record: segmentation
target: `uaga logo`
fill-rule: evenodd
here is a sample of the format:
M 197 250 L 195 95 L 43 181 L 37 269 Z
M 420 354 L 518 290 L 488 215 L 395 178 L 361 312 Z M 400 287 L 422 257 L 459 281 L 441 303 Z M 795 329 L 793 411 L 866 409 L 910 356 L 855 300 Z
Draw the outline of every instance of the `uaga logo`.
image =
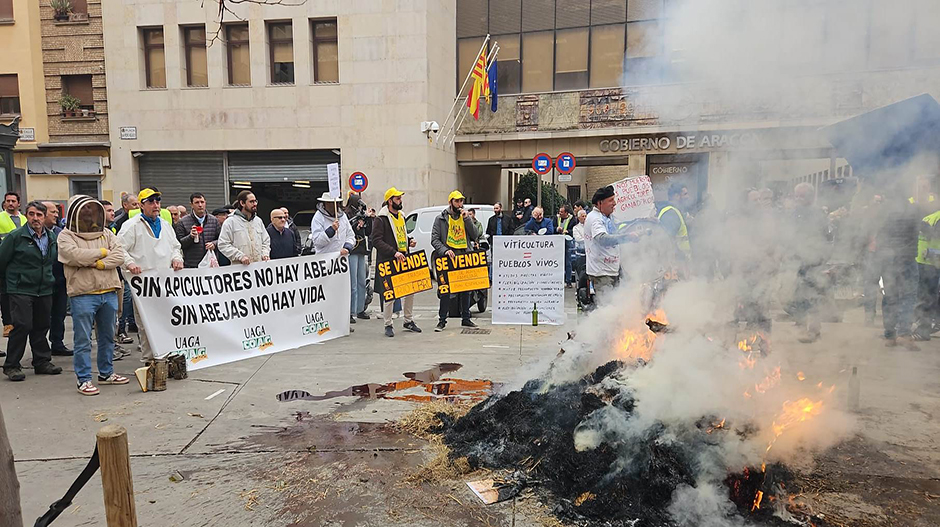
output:
M 259 325 L 257 326 L 243 329 L 245 338 L 242 342 L 243 351 L 250 351 L 254 350 L 263 351 L 273 345 L 273 342 L 271 336 L 267 334 L 263 325 Z
M 304 336 L 311 335 L 322 335 L 330 331 L 330 327 L 328 321 L 326 321 L 322 312 L 318 312 L 315 314 L 305 314 L 305 324 L 302 328 L 302 333 Z
M 193 364 L 197 363 L 208 358 L 207 354 L 206 347 L 201 347 L 199 336 L 188 336 L 184 337 L 175 337 L 175 344 L 176 350 L 170 353 L 170 355 L 181 355 Z

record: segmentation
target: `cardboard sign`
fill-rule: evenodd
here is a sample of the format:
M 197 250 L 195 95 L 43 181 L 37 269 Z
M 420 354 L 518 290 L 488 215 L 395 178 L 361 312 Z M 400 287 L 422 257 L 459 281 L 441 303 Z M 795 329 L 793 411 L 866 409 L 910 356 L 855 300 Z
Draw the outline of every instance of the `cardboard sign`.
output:
M 169 266 L 128 277 L 139 321 L 146 330 L 156 357 L 183 355 L 190 371 L 297 348 L 349 335 L 350 276 L 348 258 L 335 252 L 311 256 L 273 260 L 244 265 L 174 271 Z
M 330 195 L 336 199 L 340 199 L 342 194 L 341 188 L 339 168 L 338 163 L 331 163 L 327 165 L 329 189 Z
M 404 262 L 394 259 L 377 263 L 378 276 L 382 282 L 382 292 L 384 301 L 388 302 L 417 293 L 432 289 L 432 285 L 429 266 L 425 251 L 407 254 Z
M 492 324 L 531 324 L 533 307 L 537 310 L 540 324 L 560 325 L 565 323 L 564 299 L 565 295 L 565 239 L 561 236 L 495 236 L 493 243 L 493 305 Z
M 641 218 L 650 218 L 655 211 L 655 199 L 651 182 L 650 176 L 639 176 L 618 181 L 613 184 L 616 201 L 616 206 L 612 215 L 613 219 L 617 222 L 626 222 Z
M 456 293 L 484 289 L 488 289 L 490 285 L 487 256 L 486 251 L 476 251 L 464 254 L 458 254 L 453 259 L 446 256 L 435 258 L 435 268 L 438 280 L 438 294 Z

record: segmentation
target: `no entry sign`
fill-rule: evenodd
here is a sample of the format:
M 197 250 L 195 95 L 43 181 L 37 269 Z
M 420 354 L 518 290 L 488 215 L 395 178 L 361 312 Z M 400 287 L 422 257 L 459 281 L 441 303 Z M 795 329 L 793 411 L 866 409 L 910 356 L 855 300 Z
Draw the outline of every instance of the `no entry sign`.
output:
M 348 182 L 350 189 L 356 192 L 361 192 L 365 191 L 368 185 L 368 179 L 364 173 L 360 172 L 355 172 L 350 175 Z
M 540 153 L 533 157 L 532 167 L 535 172 L 540 175 L 545 175 L 551 170 L 552 166 L 552 157 L 545 153 Z
M 556 158 L 556 169 L 562 174 L 569 174 L 576 168 L 576 159 L 574 155 L 568 152 L 564 152 Z

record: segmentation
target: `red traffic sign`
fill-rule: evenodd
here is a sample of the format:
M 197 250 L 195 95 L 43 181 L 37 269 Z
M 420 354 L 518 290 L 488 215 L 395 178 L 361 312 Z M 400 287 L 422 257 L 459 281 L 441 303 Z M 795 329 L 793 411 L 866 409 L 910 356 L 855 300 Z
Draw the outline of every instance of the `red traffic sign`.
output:
M 356 192 L 363 192 L 368 186 L 368 179 L 364 173 L 358 171 L 351 174 L 348 181 L 350 189 Z
M 571 173 L 576 168 L 576 159 L 574 155 L 568 152 L 564 152 L 557 157 L 555 161 L 556 167 L 559 172 L 566 175 Z
M 535 172 L 540 175 L 544 175 L 551 171 L 552 165 L 552 157 L 545 153 L 540 153 L 533 157 L 532 167 Z

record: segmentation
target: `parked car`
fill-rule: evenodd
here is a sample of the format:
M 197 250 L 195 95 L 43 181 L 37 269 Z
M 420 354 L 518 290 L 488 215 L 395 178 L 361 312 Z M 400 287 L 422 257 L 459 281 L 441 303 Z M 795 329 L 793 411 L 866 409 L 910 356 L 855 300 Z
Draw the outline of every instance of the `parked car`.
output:
M 433 249 L 430 242 L 434 220 L 448 205 L 440 205 L 418 209 L 406 215 L 406 228 L 409 235 L 415 239 L 417 246 L 411 251 L 416 252 L 425 250 L 430 262 L 433 258 Z M 482 225 L 485 231 L 488 221 L 494 214 L 492 205 L 466 204 L 465 209 L 476 209 L 476 218 Z
M 292 220 L 299 232 L 302 246 L 303 254 L 313 254 L 312 243 L 309 239 L 311 230 L 312 220 L 317 210 L 305 210 L 297 212 L 293 217 Z

